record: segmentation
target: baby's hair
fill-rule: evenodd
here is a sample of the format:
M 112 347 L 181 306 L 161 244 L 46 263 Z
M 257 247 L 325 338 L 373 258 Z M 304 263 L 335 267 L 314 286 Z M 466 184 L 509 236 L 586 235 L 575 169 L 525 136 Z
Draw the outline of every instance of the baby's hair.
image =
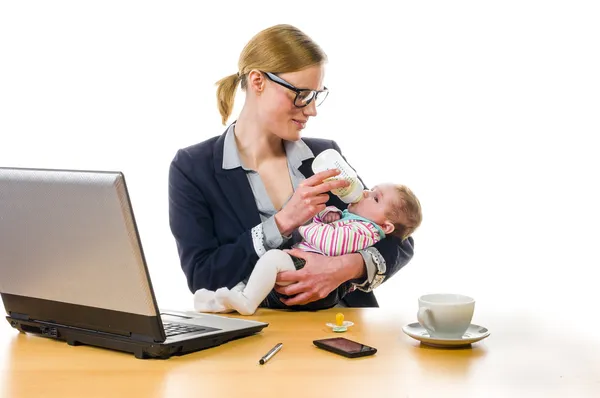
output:
M 414 193 L 407 187 L 403 185 L 396 185 L 395 188 L 398 196 L 387 216 L 394 225 L 395 228 L 392 234 L 404 240 L 413 234 L 415 230 L 419 227 L 422 221 L 422 211 L 420 202 Z

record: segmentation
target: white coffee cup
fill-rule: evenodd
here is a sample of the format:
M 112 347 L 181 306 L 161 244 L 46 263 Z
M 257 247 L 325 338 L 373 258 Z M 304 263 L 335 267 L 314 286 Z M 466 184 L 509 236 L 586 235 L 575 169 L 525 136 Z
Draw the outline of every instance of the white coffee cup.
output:
M 419 322 L 428 332 L 431 337 L 452 339 L 461 338 L 469 327 L 474 313 L 475 300 L 470 297 L 458 294 L 430 294 L 419 297 L 419 310 L 417 316 Z

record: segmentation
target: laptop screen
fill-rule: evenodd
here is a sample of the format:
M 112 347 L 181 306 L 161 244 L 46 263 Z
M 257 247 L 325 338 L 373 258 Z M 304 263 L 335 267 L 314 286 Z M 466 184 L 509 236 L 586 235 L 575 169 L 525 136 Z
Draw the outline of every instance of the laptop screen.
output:
M 131 333 L 150 334 L 157 340 L 164 339 L 164 333 L 158 319 L 158 312 L 123 174 L 115 172 L 0 168 L 0 289 L 7 312 L 15 312 L 31 318 L 74 324 L 87 328 L 125 334 Z

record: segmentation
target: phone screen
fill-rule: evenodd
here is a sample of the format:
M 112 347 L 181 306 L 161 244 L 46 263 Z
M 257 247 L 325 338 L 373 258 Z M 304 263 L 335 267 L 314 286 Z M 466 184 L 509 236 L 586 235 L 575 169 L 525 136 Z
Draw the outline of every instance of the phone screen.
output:
M 321 343 L 345 352 L 352 353 L 357 353 L 361 352 L 370 351 L 374 349 L 369 346 L 343 338 L 332 338 L 330 339 L 325 339 L 320 341 Z

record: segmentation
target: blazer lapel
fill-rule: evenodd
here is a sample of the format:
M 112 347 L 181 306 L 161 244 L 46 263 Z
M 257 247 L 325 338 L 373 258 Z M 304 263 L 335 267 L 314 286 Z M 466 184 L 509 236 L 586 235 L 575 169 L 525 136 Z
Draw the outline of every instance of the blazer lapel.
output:
M 226 132 L 216 141 L 213 154 L 215 172 L 217 181 L 228 203 L 244 229 L 249 229 L 255 226 L 261 222 L 260 217 L 253 193 L 244 170 L 240 167 L 226 170 L 222 168 L 223 160 L 223 150 Z
M 260 223 L 260 217 L 253 193 L 249 184 L 245 171 L 241 167 L 229 170 L 221 170 L 217 176 L 217 180 L 226 198 L 244 229 L 249 229 Z
M 305 160 L 304 160 L 298 170 L 307 178 L 308 178 L 315 174 L 312 170 L 312 165 L 314 158 L 310 158 Z

